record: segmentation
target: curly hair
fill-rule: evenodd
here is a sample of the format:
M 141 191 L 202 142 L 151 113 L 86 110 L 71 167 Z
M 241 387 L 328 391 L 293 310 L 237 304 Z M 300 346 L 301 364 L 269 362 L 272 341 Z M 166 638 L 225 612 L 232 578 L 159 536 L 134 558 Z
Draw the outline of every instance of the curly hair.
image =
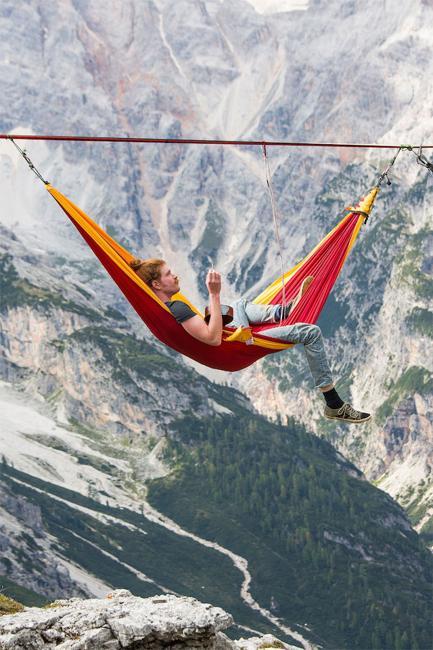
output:
M 165 264 L 165 260 L 154 258 L 144 260 L 134 259 L 128 264 L 147 285 L 152 288 L 152 281 L 158 281 L 161 279 L 161 267 Z

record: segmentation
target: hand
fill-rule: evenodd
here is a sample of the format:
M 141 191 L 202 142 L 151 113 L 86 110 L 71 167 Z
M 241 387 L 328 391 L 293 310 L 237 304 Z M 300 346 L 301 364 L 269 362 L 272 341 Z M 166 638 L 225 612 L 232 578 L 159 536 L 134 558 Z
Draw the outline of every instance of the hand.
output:
M 206 280 L 206 284 L 208 291 L 210 295 L 219 295 L 221 291 L 221 277 L 220 273 L 212 269 L 208 271 Z

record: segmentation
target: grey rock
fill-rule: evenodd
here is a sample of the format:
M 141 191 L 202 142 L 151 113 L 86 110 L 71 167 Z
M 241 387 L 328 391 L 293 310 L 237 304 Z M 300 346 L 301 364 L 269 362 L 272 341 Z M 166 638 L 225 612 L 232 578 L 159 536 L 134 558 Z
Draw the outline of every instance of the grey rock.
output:
M 267 634 L 260 637 L 251 637 L 246 639 L 242 638 L 238 640 L 234 641 L 233 647 L 237 650 L 270 650 L 279 648 L 285 650 L 298 650 L 298 646 L 289 645 L 282 642 L 271 634 Z
M 125 648 L 156 650 L 168 647 L 175 649 L 188 648 L 223 650 L 234 647 L 226 636 L 218 634 L 233 623 L 232 616 L 219 608 L 187 597 L 159 596 L 145 599 L 133 596 L 127 590 L 116 590 L 105 598 L 84 600 L 76 599 L 57 601 L 48 609 L 30 608 L 15 615 L 3 616 L 0 620 L 0 647 L 4 650 L 34 650 L 56 648 L 60 650 L 114 650 Z

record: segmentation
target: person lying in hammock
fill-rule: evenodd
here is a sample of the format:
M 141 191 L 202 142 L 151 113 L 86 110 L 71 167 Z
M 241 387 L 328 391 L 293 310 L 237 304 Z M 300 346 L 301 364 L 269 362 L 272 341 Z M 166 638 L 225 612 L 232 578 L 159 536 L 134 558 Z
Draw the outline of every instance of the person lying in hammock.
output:
M 371 418 L 370 414 L 356 410 L 348 403 L 343 401 L 335 389 L 324 346 L 322 334 L 319 326 L 306 323 L 295 323 L 290 325 L 274 326 L 287 317 L 307 291 L 314 279 L 311 275 L 305 279 L 295 299 L 286 305 L 258 305 L 243 299 L 236 300 L 232 307 L 222 306 L 220 301 L 221 283 L 220 273 L 212 269 L 207 273 L 206 284 L 209 294 L 209 318 L 205 320 L 197 314 L 184 302 L 170 299 L 180 290 L 179 277 L 173 273 L 164 260 L 152 258 L 145 260 L 133 260 L 130 265 L 141 279 L 149 286 L 160 300 L 165 303 L 175 318 L 192 337 L 209 345 L 217 346 L 221 344 L 223 324 L 222 312 L 233 309 L 233 318 L 230 323 L 231 327 L 248 329 L 251 324 L 268 323 L 274 327 L 260 331 L 265 336 L 293 343 L 303 343 L 308 363 L 316 386 L 322 393 L 326 403 L 324 414 L 326 418 L 361 424 Z

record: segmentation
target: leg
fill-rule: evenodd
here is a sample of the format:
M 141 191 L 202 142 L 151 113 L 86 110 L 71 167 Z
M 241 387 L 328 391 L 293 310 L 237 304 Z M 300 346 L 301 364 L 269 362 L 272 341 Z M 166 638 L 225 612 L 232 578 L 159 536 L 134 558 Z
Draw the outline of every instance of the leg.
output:
M 326 392 L 334 388 L 335 386 L 335 384 L 333 383 L 322 388 L 322 386 L 319 390 L 322 392 Z
M 292 302 L 289 314 L 295 308 L 303 296 L 307 291 L 315 277 L 310 275 L 305 278 L 300 288 L 296 297 Z
M 274 322 L 273 319 L 275 312 L 279 309 L 279 305 L 265 305 L 255 304 L 244 299 L 239 299 L 233 305 L 234 315 L 233 320 L 230 324 L 231 327 L 237 327 L 241 326 L 245 328 L 250 326 L 253 323 Z
M 334 385 L 330 368 L 327 359 L 321 330 L 318 326 L 304 323 L 295 323 L 297 324 L 277 327 L 260 332 L 264 335 L 290 342 L 304 344 L 305 351 L 310 370 L 315 382 L 315 386 L 324 392 Z
M 348 402 L 343 402 L 335 390 L 331 372 L 327 360 L 321 331 L 318 326 L 301 323 L 297 323 L 293 325 L 278 327 L 262 331 L 264 335 L 295 343 L 303 343 L 305 348 L 308 363 L 317 388 L 322 392 L 326 402 L 324 414 L 327 418 L 353 423 L 360 424 L 372 419 L 369 413 L 355 410 Z
M 250 324 L 259 324 L 268 322 L 270 323 L 275 322 L 274 318 L 276 313 L 279 309 L 281 305 L 277 305 L 269 304 L 267 305 L 257 304 L 250 302 L 245 302 L 245 312 L 248 318 Z
M 283 308 L 283 314 L 281 314 L 282 305 L 278 304 L 261 305 L 242 299 L 235 302 L 233 306 L 234 312 L 234 317 L 231 326 L 236 327 L 240 326 L 248 328 L 250 324 L 273 323 L 280 321 L 281 316 L 285 319 L 293 310 L 307 291 L 315 277 L 309 276 L 303 281 L 295 299 L 289 301 Z

